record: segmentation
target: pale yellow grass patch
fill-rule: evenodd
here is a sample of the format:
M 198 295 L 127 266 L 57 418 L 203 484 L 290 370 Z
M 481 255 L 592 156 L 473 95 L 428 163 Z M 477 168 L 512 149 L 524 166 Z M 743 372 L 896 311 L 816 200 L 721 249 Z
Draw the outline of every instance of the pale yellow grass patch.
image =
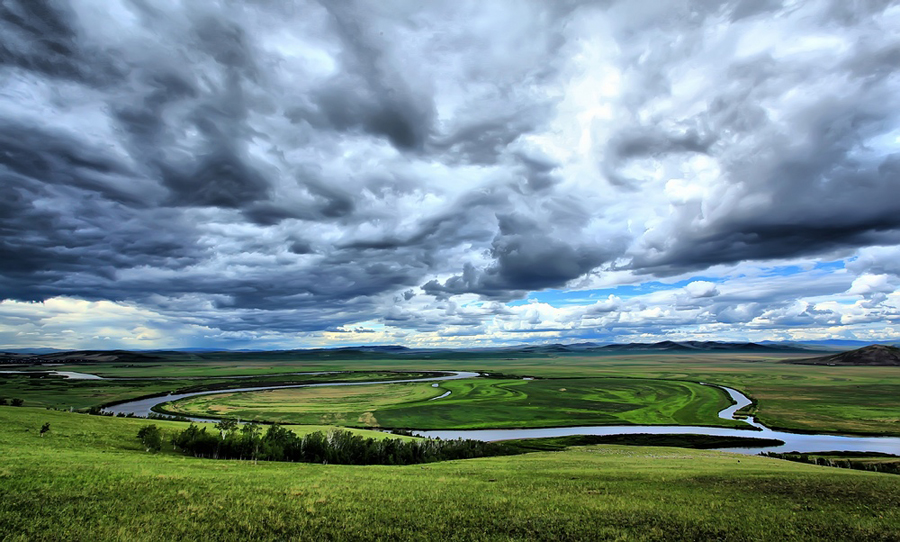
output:
M 380 427 L 377 420 L 373 413 L 370 411 L 364 413 L 359 417 L 357 421 L 364 424 L 368 427 Z

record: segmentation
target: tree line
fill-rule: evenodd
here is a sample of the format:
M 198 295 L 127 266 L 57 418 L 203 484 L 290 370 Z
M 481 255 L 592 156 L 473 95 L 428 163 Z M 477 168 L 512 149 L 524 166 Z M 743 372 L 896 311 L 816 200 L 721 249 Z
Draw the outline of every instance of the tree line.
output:
M 874 458 L 888 458 L 888 461 L 882 462 L 856 460 L 852 457 L 842 459 L 841 454 L 827 454 L 830 456 L 801 453 L 760 452 L 761 456 L 815 465 L 858 470 L 863 470 L 893 474 L 900 474 L 900 460 L 889 460 L 897 457 L 887 454 L 870 453 L 857 454 Z
M 250 423 L 239 425 L 230 419 L 217 423 L 213 432 L 193 424 L 173 436 L 171 442 L 175 448 L 186 454 L 202 458 L 366 465 L 405 465 L 450 460 L 516 454 L 522 451 L 502 444 L 460 439 L 452 440 L 430 439 L 404 440 L 391 438 L 379 439 L 363 436 L 344 430 L 319 431 L 300 436 L 277 424 L 269 425 L 264 432 L 259 424 Z M 140 429 L 139 438 L 148 451 L 159 450 L 163 441 L 157 427 L 153 425 Z

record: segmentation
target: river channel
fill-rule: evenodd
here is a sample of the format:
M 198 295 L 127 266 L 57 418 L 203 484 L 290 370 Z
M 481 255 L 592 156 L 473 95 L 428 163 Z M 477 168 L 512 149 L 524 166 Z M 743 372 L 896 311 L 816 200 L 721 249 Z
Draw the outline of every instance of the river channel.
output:
M 416 436 L 446 439 L 460 438 L 487 441 L 584 435 L 671 434 L 697 434 L 717 436 L 766 438 L 780 440 L 786 443 L 780 446 L 721 449 L 725 451 L 747 454 L 755 454 L 766 451 L 775 452 L 814 452 L 833 451 L 856 452 L 876 452 L 900 455 L 900 437 L 850 436 L 823 434 L 804 434 L 770 429 L 752 417 L 744 420 L 753 430 L 702 426 L 647 426 L 637 425 L 615 426 L 590 426 L 535 428 L 460 430 L 426 430 L 412 431 Z M 442 381 L 478 377 L 478 372 L 447 372 L 445 376 L 385 381 L 345 382 L 253 387 L 175 394 L 136 400 L 105 407 L 106 412 L 147 416 L 154 407 L 163 403 L 201 395 L 293 388 L 336 386 L 353 386 L 398 383 Z M 734 404 L 718 413 L 721 419 L 732 419 L 736 411 L 750 404 L 751 400 L 737 390 L 728 387 L 711 384 L 705 384 L 723 389 L 733 400 Z M 188 417 L 191 421 L 205 422 L 217 420 L 193 417 Z

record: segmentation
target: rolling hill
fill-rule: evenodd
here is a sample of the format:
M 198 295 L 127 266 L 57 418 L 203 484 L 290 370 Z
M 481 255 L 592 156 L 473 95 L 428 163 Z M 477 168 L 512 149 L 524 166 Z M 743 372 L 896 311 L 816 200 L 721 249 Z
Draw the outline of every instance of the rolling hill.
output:
M 787 363 L 814 365 L 855 366 L 900 366 L 900 348 L 886 345 L 872 345 L 850 351 L 816 358 L 793 359 L 783 361 Z

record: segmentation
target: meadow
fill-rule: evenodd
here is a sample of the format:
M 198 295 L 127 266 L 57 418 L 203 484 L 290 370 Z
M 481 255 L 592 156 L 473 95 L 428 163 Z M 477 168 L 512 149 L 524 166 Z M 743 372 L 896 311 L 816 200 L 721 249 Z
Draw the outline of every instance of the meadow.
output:
M 326 465 L 198 459 L 181 455 L 166 447 L 159 453 L 146 453 L 135 436 L 146 420 L 101 417 L 24 407 L 0 407 L 0 533 L 9 541 L 54 540 L 174 540 L 250 539 L 259 540 L 605 540 L 844 540 L 895 541 L 900 530 L 900 483 L 891 475 L 814 466 L 767 458 L 678 448 L 589 446 L 560 451 L 399 467 Z M 185 426 L 176 422 L 155 421 L 167 436 Z M 51 428 L 42 438 L 38 429 L 47 422 Z
M 50 376 L 35 370 L 22 374 L 0 374 L 0 398 L 22 398 L 28 405 L 62 409 L 80 410 L 147 396 L 163 395 L 177 391 L 187 392 L 244 387 L 324 383 L 329 382 L 347 382 L 369 380 L 396 380 L 422 377 L 433 373 L 421 372 L 401 373 L 378 371 L 359 371 L 346 373 L 313 375 L 301 374 L 267 374 L 258 372 L 250 378 L 239 378 L 215 376 L 184 377 L 178 376 L 178 371 L 169 372 L 161 371 L 156 378 L 131 375 L 105 380 L 92 380 L 70 379 L 58 376 Z M 78 366 L 95 374 L 91 367 Z
M 798 355 L 730 353 L 595 355 L 492 355 L 488 353 L 444 353 L 427 356 L 406 356 L 382 354 L 359 355 L 330 352 L 302 355 L 274 352 L 270 353 L 172 354 L 151 363 L 122 363 L 112 362 L 63 364 L 56 369 L 89 372 L 123 378 L 167 377 L 182 380 L 157 382 L 136 380 L 132 382 L 106 381 L 58 382 L 45 390 L 37 384 L 0 376 L 0 397 L 24 397 L 27 403 L 62 408 L 80 408 L 205 383 L 225 386 L 229 376 L 254 374 L 264 379 L 279 379 L 278 374 L 301 371 L 333 371 L 337 370 L 386 371 L 468 370 L 486 372 L 498 377 L 585 378 L 603 377 L 705 382 L 734 387 L 758 402 L 753 412 L 769 427 L 798 431 L 900 435 L 900 367 L 850 367 L 795 365 L 782 362 Z M 429 404 L 412 410 L 384 412 L 378 419 L 408 427 L 423 419 L 416 412 L 427 413 Z M 508 401 L 506 406 L 526 407 L 522 402 Z M 447 399 L 460 400 L 462 395 L 455 392 Z M 436 423 L 442 423 L 439 416 L 432 416 Z M 658 423 L 644 419 L 637 423 Z
M 721 389 L 690 382 L 624 378 L 559 378 L 538 380 L 479 378 L 440 382 L 436 387 L 429 383 L 392 384 L 379 386 L 286 389 L 192 397 L 164 405 L 165 412 L 197 416 L 236 417 L 246 420 L 272 421 L 284 423 L 324 423 L 352 426 L 427 429 L 459 429 L 637 424 L 654 425 L 719 425 L 741 427 L 746 425 L 739 422 L 718 419 L 717 413 L 732 403 Z M 446 392 L 450 392 L 449 396 L 438 398 Z

